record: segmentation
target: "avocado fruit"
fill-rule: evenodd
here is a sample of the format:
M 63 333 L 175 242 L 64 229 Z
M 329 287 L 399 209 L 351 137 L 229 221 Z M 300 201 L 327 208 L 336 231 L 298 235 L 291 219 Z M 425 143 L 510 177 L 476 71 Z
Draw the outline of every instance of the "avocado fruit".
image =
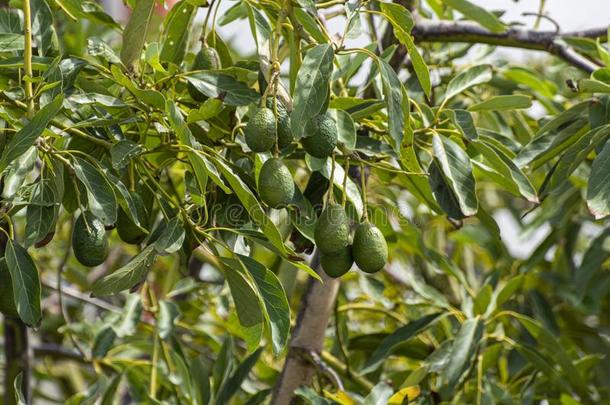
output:
M 278 99 L 276 99 L 277 103 L 276 105 L 277 113 L 277 142 L 280 149 L 282 149 L 290 145 L 294 141 L 294 137 L 292 132 L 290 114 L 284 104 Z M 266 101 L 266 106 L 274 112 L 274 102 L 273 97 L 268 97 Z
M 146 238 L 147 233 L 137 225 L 132 220 L 122 208 L 121 208 L 117 214 L 116 229 L 121 240 L 129 244 L 139 244 Z M 143 202 L 139 195 L 135 194 L 132 194 L 132 198 L 136 211 L 137 217 L 142 227 L 147 228 L 147 220 L 148 216 Z
M 323 270 L 329 277 L 336 278 L 341 277 L 350 270 L 354 262 L 352 251 L 352 246 L 350 245 L 336 252 L 330 253 L 323 253 L 321 256 L 321 265 Z
M 295 190 L 295 185 L 291 173 L 284 163 L 279 158 L 271 158 L 264 162 L 259 173 L 258 189 L 262 201 L 272 208 L 281 208 L 290 204 L 294 198 Z
M 388 247 L 385 238 L 380 230 L 374 225 L 369 222 L 364 222 L 357 227 L 354 234 L 353 245 L 353 254 L 355 262 L 360 269 L 367 273 L 374 273 L 382 269 L 386 264 L 388 257 Z
M 75 222 L 72 237 L 72 246 L 76 259 L 82 264 L 89 267 L 94 267 L 104 262 L 108 256 L 109 248 L 104 224 L 90 212 L 83 212 Z
M 303 145 L 307 153 L 317 158 L 325 158 L 331 155 L 337 143 L 338 133 L 336 123 L 333 118 L 326 114 L 322 114 L 309 119 L 304 128 L 306 136 L 302 140 Z
M 333 203 L 329 203 L 320 215 L 316 223 L 314 234 L 314 240 L 319 250 L 323 253 L 335 253 L 345 248 L 349 243 L 349 221 L 344 208 L 339 204 Z
M 216 49 L 204 44 L 199 52 L 195 56 L 192 68 L 193 71 L 202 70 L 213 70 L 222 68 L 219 55 Z M 200 93 L 190 82 L 187 87 L 189 93 L 194 100 L 199 101 L 204 101 L 208 98 Z
M 5 316 L 14 318 L 19 316 L 16 306 L 14 298 L 12 282 L 11 276 L 5 259 L 3 256 L 0 260 L 0 312 Z
M 272 110 L 265 107 L 263 107 L 258 109 L 249 121 L 245 129 L 245 138 L 247 146 L 254 152 L 265 152 L 271 150 L 275 143 L 277 135 L 277 125 L 275 116 Z

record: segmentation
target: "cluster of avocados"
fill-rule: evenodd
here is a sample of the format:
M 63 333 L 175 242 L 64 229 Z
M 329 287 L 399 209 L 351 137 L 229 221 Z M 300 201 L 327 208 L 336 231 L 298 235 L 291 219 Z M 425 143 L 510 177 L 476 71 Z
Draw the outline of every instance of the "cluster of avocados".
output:
M 349 219 L 342 205 L 330 202 L 322 212 L 316 223 L 314 240 L 321 254 L 321 266 L 330 277 L 340 277 L 348 271 L 355 262 L 361 270 L 367 273 L 374 273 L 382 269 L 387 261 L 388 251 L 386 240 L 379 229 L 366 220 L 356 228 L 353 239 L 353 244 L 350 244 L 350 226 Z M 246 144 L 254 153 L 271 152 L 276 147 L 283 148 L 291 144 L 294 140 L 292 132 L 289 112 L 280 100 L 268 96 L 263 106 L 257 109 L 250 118 L 244 130 Z M 265 161 L 259 173 L 258 182 L 258 189 L 261 200 L 271 208 L 280 208 L 289 206 L 295 197 L 295 183 L 289 170 L 279 157 L 272 157 Z M 338 141 L 338 132 L 335 120 L 327 113 L 322 113 L 309 119 L 304 128 L 305 136 L 301 141 L 306 152 L 317 158 L 326 158 L 332 155 Z
M 333 202 L 329 202 L 318 218 L 315 229 L 314 238 L 316 245 L 321 253 L 321 265 L 328 276 L 335 278 L 340 277 L 350 270 L 354 262 L 363 271 L 370 274 L 378 272 L 385 266 L 388 256 L 388 248 L 385 238 L 379 229 L 366 219 L 356 227 L 352 243 L 350 246 L 350 226 L 349 219 L 343 206 Z

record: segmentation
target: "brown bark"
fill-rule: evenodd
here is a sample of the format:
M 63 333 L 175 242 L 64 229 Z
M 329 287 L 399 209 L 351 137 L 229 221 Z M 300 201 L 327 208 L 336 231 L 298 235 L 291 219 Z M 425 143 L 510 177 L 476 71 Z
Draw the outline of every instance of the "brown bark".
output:
M 272 405 L 286 405 L 292 402 L 295 390 L 301 386 L 310 384 L 316 372 L 316 366 L 304 357 L 304 353 L 315 353 L 319 355 L 323 349 L 325 334 L 334 305 L 340 282 L 339 280 L 330 278 L 320 269 L 318 257 L 316 254 L 311 266 L 321 275 L 322 283 L 312 278 L 308 279 L 306 291 L 303 296 L 289 348 L 288 354 L 282 372 L 274 389 L 272 401 Z
M 4 337 L 5 359 L 4 401 L 4 405 L 16 405 L 14 381 L 19 374 L 23 375 L 21 389 L 27 401 L 29 402 L 30 396 L 29 388 L 30 374 L 30 369 L 29 365 L 30 359 L 28 347 L 28 329 L 26 325 L 18 319 L 5 317 L 4 322 Z

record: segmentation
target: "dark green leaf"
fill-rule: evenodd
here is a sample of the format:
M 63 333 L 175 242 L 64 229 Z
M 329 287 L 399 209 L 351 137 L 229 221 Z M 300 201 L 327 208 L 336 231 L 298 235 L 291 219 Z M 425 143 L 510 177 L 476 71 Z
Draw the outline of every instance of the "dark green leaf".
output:
M 441 377 L 445 385 L 446 390 L 444 396 L 450 397 L 458 385 L 469 371 L 478 352 L 479 345 L 485 329 L 485 324 L 483 318 L 477 317 L 478 318 L 467 319 L 462 325 L 456 336 L 452 346 L 450 358 L 446 368 L 441 373 Z
M 211 98 L 217 98 L 223 101 L 225 105 L 234 106 L 241 106 L 253 103 L 258 102 L 259 96 L 257 92 L 249 87 L 246 83 L 237 80 L 231 76 L 220 72 L 203 71 L 190 74 L 184 77 L 195 89 L 204 95 Z
M 433 137 L 434 159 L 438 170 L 445 182 L 453 193 L 456 202 L 463 216 L 471 216 L 477 213 L 478 205 L 475 188 L 475 180 L 472 173 L 472 168 L 470 160 L 467 154 L 455 143 L 449 139 L 435 134 Z
M 88 207 L 91 212 L 105 224 L 110 225 L 116 223 L 118 206 L 116 197 L 111 184 L 105 174 L 85 159 L 76 156 L 72 158 L 74 171 L 77 177 L 83 184 L 87 191 L 88 203 Z
M 304 128 L 307 120 L 323 112 L 322 110 L 327 103 L 329 95 L 329 84 L 333 69 L 333 61 L 334 55 L 333 48 L 327 44 L 323 44 L 315 46 L 308 51 L 304 59 L 298 72 L 294 98 L 294 108 L 291 115 L 291 124 L 293 133 L 297 139 L 302 137 Z
M 587 191 L 587 204 L 590 211 L 597 220 L 610 215 L 610 140 L 609 140 L 593 162 L 589 179 Z
M 125 265 L 116 271 L 97 280 L 91 288 L 92 295 L 97 296 L 112 295 L 122 291 L 134 288 L 144 281 L 156 258 L 156 252 L 153 245 L 147 247 Z
M 62 106 L 63 100 L 63 96 L 58 96 L 53 101 L 42 108 L 23 128 L 13 135 L 3 151 L 0 161 L 0 174 L 4 171 L 11 162 L 24 154 L 33 145 L 37 138 L 41 135 L 48 125 L 51 120 L 58 114 Z
M 506 30 L 506 28 L 503 23 L 499 21 L 497 17 L 491 12 L 467 0 L 445 0 L 444 3 L 458 11 L 466 17 L 481 24 L 484 27 L 493 32 L 502 32 Z
M 185 55 L 191 29 L 191 23 L 196 12 L 197 8 L 183 0 L 172 7 L 165 21 L 163 44 L 161 49 L 160 58 L 161 61 L 170 62 L 179 65 L 183 60 Z
M 489 65 L 478 65 L 469 68 L 461 72 L 452 79 L 448 84 L 445 96 L 445 100 L 448 100 L 468 89 L 476 85 L 488 82 L 492 79 L 492 67 Z
M 11 276 L 15 303 L 19 316 L 24 323 L 30 326 L 36 326 L 40 323 L 41 317 L 41 288 L 39 274 L 35 264 L 26 249 L 10 239 L 6 243 L 5 260 Z
M 123 45 L 121 49 L 121 59 L 124 64 L 128 66 L 139 60 L 143 49 L 149 26 L 153 13 L 155 5 L 155 0 L 135 0 L 135 7 L 123 32 Z
M 441 314 L 437 313 L 425 316 L 399 328 L 390 335 L 383 339 L 379 345 L 367 361 L 360 373 L 366 374 L 376 370 L 387 358 L 391 354 L 393 349 L 398 345 L 416 336 L 425 330 L 438 320 Z

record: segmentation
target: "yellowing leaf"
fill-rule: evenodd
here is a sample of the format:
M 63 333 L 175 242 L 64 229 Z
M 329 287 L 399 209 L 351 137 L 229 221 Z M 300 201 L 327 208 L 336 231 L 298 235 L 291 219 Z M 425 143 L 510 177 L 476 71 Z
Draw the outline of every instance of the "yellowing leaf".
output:
M 410 386 L 412 387 L 407 387 L 400 390 L 394 394 L 389 398 L 388 405 L 399 405 L 403 404 L 405 399 L 408 399 L 409 402 L 412 401 L 420 395 L 421 389 L 417 386 Z

